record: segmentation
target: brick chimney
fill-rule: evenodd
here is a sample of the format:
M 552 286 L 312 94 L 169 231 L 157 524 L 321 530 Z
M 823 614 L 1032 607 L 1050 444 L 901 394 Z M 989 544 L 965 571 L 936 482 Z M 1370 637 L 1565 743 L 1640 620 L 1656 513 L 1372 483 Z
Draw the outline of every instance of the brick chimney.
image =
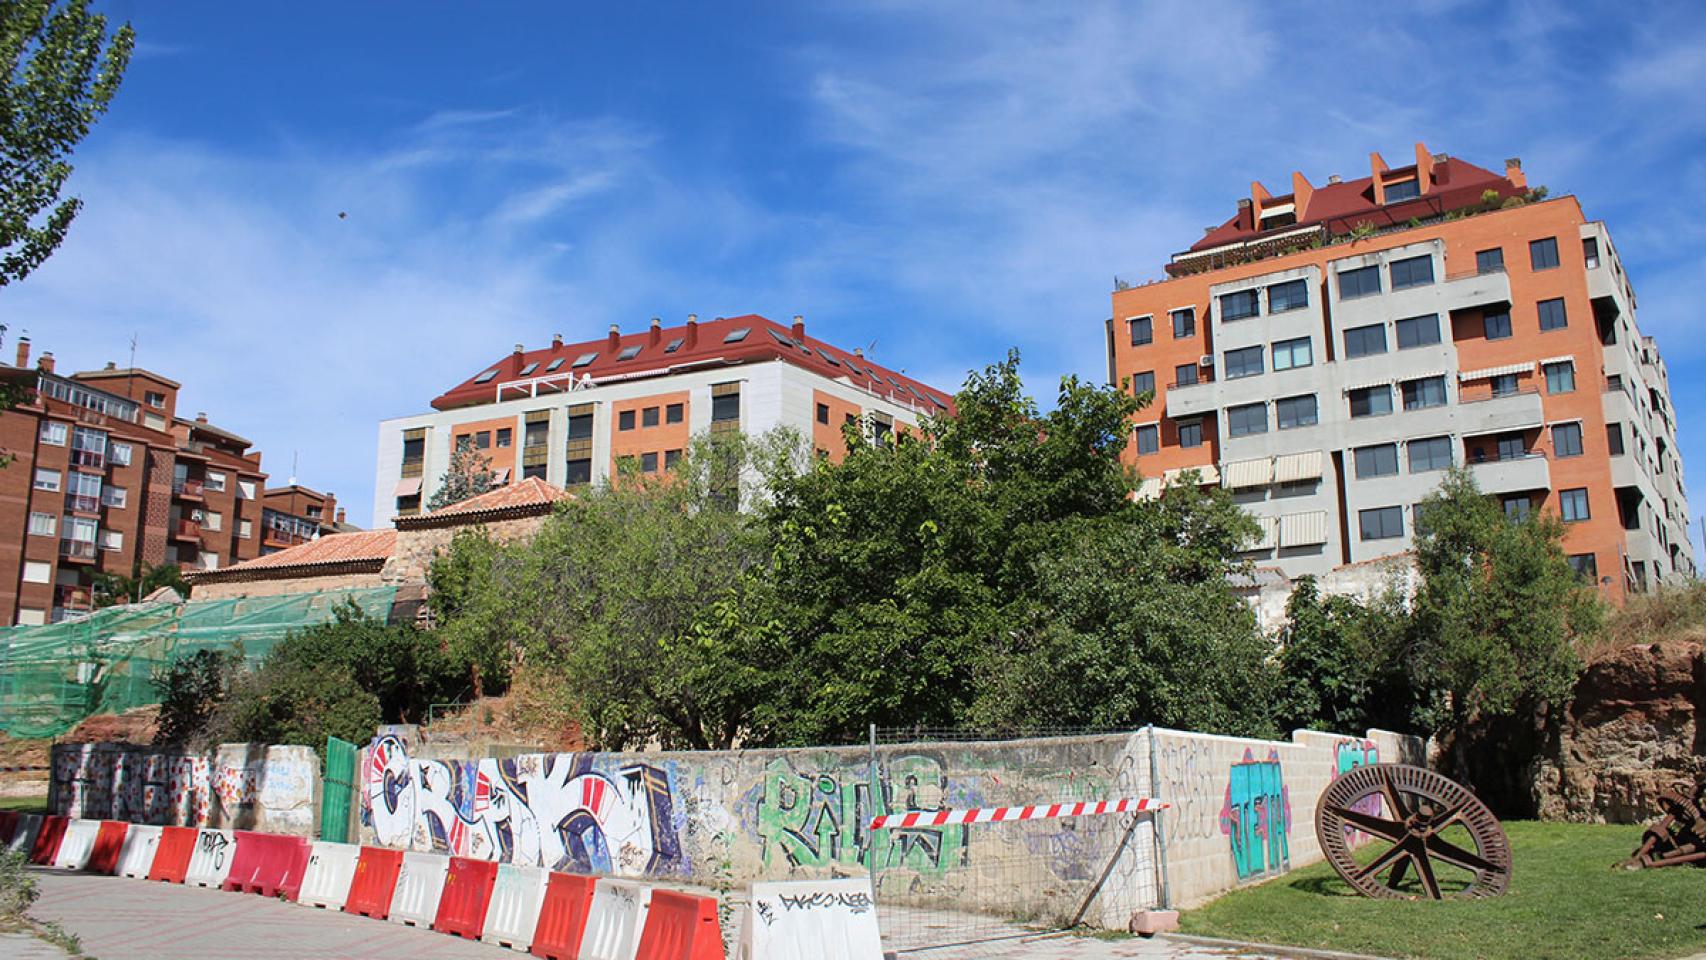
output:
M 346 523 L 346 510 L 342 506 L 336 509 L 335 524 L 342 525 Z
M 27 336 L 20 336 L 17 341 L 16 354 L 16 366 L 21 369 L 28 367 L 30 354 L 31 342 Z
M 1505 160 L 1505 174 L 1512 184 L 1520 189 L 1527 189 L 1526 177 L 1523 171 L 1520 158 L 1515 157 Z
M 654 346 L 658 344 L 661 340 L 661 318 L 653 317 L 651 321 L 648 340 L 648 344 Z
M 796 340 L 803 341 L 805 334 L 805 324 L 801 315 L 795 315 L 792 320 L 791 335 Z
M 564 344 L 562 333 L 558 333 L 553 335 L 552 346 L 553 349 L 560 349 Z
M 686 328 L 686 349 L 690 351 L 696 347 L 698 340 L 698 321 L 697 314 L 689 314 L 687 319 Z
M 863 348 L 857 347 L 853 350 L 855 357 L 862 359 L 864 358 Z
M 206 424 L 209 422 L 207 412 L 198 412 L 195 419 L 198 424 Z
M 620 326 L 614 323 L 610 325 L 607 341 L 608 349 L 613 352 L 617 351 L 620 346 Z
M 38 367 L 40 371 L 50 374 L 54 373 L 55 362 L 52 352 L 48 351 L 43 353 L 38 362 Z
M 523 343 L 516 343 L 513 348 L 513 355 L 520 356 L 525 352 Z

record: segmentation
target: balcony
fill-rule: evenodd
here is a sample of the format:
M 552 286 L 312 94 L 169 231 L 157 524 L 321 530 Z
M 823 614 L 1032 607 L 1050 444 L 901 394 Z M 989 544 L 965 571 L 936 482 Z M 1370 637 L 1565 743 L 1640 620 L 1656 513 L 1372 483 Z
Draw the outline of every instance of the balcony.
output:
M 1484 272 L 1475 271 L 1453 274 L 1447 274 L 1442 292 L 1446 299 L 1448 309 L 1452 311 L 1481 308 L 1512 303 L 1509 277 L 1502 268 L 1495 271 Z
M 71 466 L 100 470 L 104 470 L 106 463 L 106 457 L 104 451 L 81 449 L 72 449 L 70 458 Z
M 205 489 L 202 481 L 183 479 L 173 481 L 173 491 L 175 495 L 187 499 L 203 500 L 205 496 Z
M 1541 397 L 1536 387 L 1509 394 L 1459 402 L 1458 410 L 1462 420 L 1461 433 L 1470 435 L 1532 429 L 1541 426 L 1545 421 Z
M 269 527 L 265 529 L 264 540 L 267 545 L 285 547 L 311 542 L 314 538 L 298 531 L 274 527 Z
M 1200 415 L 1213 412 L 1217 409 L 1219 397 L 1215 380 L 1204 380 L 1194 384 L 1184 384 L 1169 388 L 1164 395 L 1166 415 L 1171 418 Z
M 172 535 L 175 539 L 195 541 L 199 541 L 201 534 L 201 524 L 194 520 L 184 519 L 179 521 L 172 529 Z
M 101 501 L 99 496 L 93 496 L 74 494 L 68 494 L 66 498 L 66 509 L 72 512 L 91 513 L 96 513 L 100 510 Z
M 1537 490 L 1550 489 L 1549 463 L 1544 455 L 1535 453 L 1513 458 L 1472 462 L 1468 466 L 1482 492 L 1492 494 L 1513 493 Z
M 79 586 L 58 586 L 55 590 L 54 606 L 68 610 L 87 610 L 92 609 L 92 597 L 90 588 Z
M 97 554 L 96 543 L 91 540 L 84 540 L 62 539 L 61 544 L 61 556 L 67 560 L 78 562 L 93 562 Z

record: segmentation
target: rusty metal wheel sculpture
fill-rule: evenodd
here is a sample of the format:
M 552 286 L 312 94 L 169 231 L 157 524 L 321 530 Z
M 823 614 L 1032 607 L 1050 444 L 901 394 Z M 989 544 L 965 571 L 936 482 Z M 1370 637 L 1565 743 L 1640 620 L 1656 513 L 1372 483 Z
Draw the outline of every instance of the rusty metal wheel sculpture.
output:
M 1363 896 L 1398 899 L 1498 896 L 1507 890 L 1513 868 L 1508 840 L 1497 818 L 1465 787 L 1428 769 L 1399 764 L 1372 764 L 1350 770 L 1333 781 L 1320 797 L 1316 810 L 1316 829 L 1321 848 L 1338 874 Z M 1353 855 L 1353 842 L 1366 837 L 1372 850 L 1386 843 L 1386 849 L 1371 857 Z M 1413 870 L 1415 880 L 1407 887 L 1406 880 Z

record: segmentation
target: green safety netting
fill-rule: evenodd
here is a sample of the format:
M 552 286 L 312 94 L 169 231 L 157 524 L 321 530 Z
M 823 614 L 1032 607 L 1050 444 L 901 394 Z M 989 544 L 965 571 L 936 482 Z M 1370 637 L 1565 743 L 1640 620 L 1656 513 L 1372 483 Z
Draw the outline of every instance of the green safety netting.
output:
M 351 599 L 369 616 L 388 619 L 397 588 L 375 587 L 275 596 L 180 602 L 164 601 L 104 608 L 79 619 L 41 626 L 0 629 L 0 729 L 20 738 L 58 736 L 93 714 L 119 712 L 159 702 L 152 679 L 176 659 L 207 649 L 240 649 L 248 662 L 257 662 L 291 631 L 331 620 L 334 608 Z

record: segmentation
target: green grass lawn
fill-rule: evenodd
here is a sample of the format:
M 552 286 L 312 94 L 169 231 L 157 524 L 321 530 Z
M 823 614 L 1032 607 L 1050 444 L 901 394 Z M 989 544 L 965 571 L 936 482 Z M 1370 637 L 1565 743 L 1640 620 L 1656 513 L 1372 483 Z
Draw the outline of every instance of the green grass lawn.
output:
M 1501 898 L 1470 901 L 1377 901 L 1359 897 L 1323 862 L 1260 885 L 1235 891 L 1181 917 L 1184 933 L 1296 946 L 1430 960 L 1610 960 L 1621 958 L 1678 958 L 1706 952 L 1706 869 L 1683 867 L 1641 871 L 1612 869 L 1639 844 L 1642 827 L 1526 822 L 1505 823 L 1512 846 L 1515 870 L 1509 892 Z
M 43 794 L 35 795 L 8 797 L 0 797 L 0 811 L 15 811 L 25 813 L 47 813 L 47 796 Z

